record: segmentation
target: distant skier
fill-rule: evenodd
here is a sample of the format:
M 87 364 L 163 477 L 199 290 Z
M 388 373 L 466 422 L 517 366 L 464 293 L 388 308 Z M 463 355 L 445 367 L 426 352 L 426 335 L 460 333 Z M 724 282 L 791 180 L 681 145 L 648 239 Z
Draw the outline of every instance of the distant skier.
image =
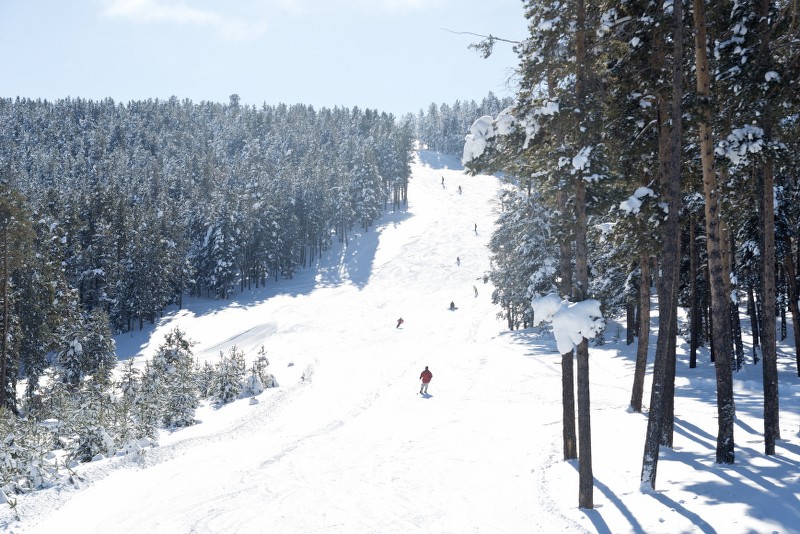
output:
M 458 193 L 461 194 L 462 194 L 462 189 L 460 185 L 458 187 Z
M 444 176 L 442 176 L 441 183 L 442 187 L 445 188 L 445 181 Z
M 420 376 L 421 383 L 420 394 L 423 395 L 427 395 L 428 386 L 432 378 L 432 374 L 429 370 L 427 365 L 422 372 Z
M 474 297 L 478 297 L 478 291 L 476 286 L 474 285 L 473 284 L 474 296 Z
M 457 257 L 457 265 L 460 266 L 460 257 Z
M 474 231 L 477 236 L 478 231 L 477 233 L 477 223 L 475 223 L 474 227 Z
M 403 318 L 401 317 L 397 320 L 397 324 L 396 328 L 399 328 L 404 322 Z
M 454 311 L 456 307 L 453 301 L 452 300 L 449 306 L 449 309 L 452 311 Z

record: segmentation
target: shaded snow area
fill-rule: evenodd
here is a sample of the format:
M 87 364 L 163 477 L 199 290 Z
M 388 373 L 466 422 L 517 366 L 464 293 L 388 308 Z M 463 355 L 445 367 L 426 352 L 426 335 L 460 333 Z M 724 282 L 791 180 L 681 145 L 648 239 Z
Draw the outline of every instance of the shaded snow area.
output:
M 141 366 L 176 325 L 186 332 L 197 358 L 215 361 L 234 344 L 252 360 L 263 343 L 279 387 L 215 409 L 205 404 L 198 412 L 199 425 L 160 435 L 159 446 L 138 454 L 79 465 L 77 485 L 53 488 L 18 497 L 16 510 L 3 505 L 0 527 L 14 533 L 467 533 L 607 532 L 612 533 L 800 533 L 800 389 L 789 346 L 780 346 L 781 439 L 774 457 L 763 456 L 761 367 L 750 364 L 735 376 L 737 410 L 735 466 L 715 465 L 716 415 L 713 368 L 704 352 L 698 368 L 690 371 L 684 343 L 679 346 L 674 450 L 662 449 L 655 492 L 639 489 L 647 415 L 628 412 L 636 347 L 624 345 L 624 331 L 613 318 L 606 318 L 605 345 L 592 344 L 590 362 L 595 510 L 579 510 L 577 461 L 562 461 L 560 359 L 552 333 L 546 330 L 507 331 L 482 277 L 489 267 L 488 241 L 496 217 L 494 196 L 501 184 L 493 177 L 464 175 L 458 159 L 422 151 L 414 164 L 407 211 L 387 214 L 371 231 L 352 234 L 347 247 L 327 252 L 316 267 L 224 301 L 189 300 L 183 310 L 171 310 L 156 327 L 117 338 L 120 359 L 134 358 Z M 434 373 L 427 397 L 419 396 L 419 376 L 425 365 Z

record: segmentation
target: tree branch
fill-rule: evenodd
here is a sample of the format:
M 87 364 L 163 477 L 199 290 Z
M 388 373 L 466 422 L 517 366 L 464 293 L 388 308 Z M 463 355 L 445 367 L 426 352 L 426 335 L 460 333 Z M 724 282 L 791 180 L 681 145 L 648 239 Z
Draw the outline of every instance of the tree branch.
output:
M 487 58 L 491 55 L 495 42 L 504 42 L 514 44 L 520 44 L 520 41 L 507 39 L 494 36 L 490 34 L 488 36 L 471 32 L 459 31 L 450 30 L 446 28 L 441 28 L 445 31 L 456 34 L 461 34 L 471 35 L 482 38 L 481 41 L 468 45 L 468 48 L 478 50 L 485 60 Z

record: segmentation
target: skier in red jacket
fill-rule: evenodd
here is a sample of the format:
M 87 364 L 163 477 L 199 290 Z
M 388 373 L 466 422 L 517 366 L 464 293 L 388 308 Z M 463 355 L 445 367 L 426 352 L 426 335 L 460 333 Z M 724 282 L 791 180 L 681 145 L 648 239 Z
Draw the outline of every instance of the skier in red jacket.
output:
M 432 378 L 432 374 L 427 365 L 425 368 L 422 372 L 420 376 L 421 381 L 421 385 L 420 394 L 423 395 L 427 394 L 428 386 Z

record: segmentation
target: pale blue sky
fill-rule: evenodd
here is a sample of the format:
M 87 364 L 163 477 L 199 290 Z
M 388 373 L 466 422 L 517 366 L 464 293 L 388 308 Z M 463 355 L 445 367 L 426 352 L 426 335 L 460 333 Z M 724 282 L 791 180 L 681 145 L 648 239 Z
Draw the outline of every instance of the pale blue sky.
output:
M 499 42 L 492 57 L 486 60 L 467 46 L 479 38 L 451 33 L 446 30 L 489 34 L 515 40 L 525 37 L 527 27 L 521 0 L 0 0 L 0 97 L 26 97 L 53 100 L 70 96 L 98 100 L 109 96 L 118 102 L 151 98 L 170 98 L 226 102 L 234 92 L 247 104 L 305 103 L 317 108 L 339 106 L 369 108 L 400 114 L 426 109 L 429 104 L 482 99 L 490 90 L 498 96 L 514 96 L 513 72 L 519 62 L 510 45 Z

